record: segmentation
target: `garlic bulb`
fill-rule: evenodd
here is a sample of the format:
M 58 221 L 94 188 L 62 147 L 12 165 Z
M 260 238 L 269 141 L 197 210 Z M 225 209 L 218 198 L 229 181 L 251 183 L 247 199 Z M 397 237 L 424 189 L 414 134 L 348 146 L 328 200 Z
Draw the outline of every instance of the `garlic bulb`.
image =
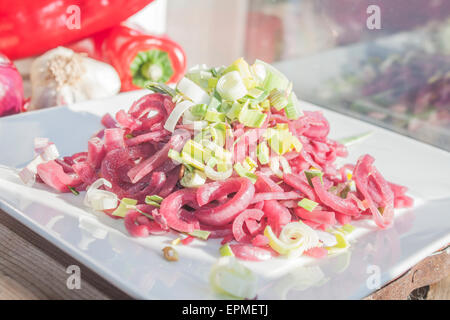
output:
M 81 54 L 76 53 L 68 48 L 58 47 L 47 52 L 33 61 L 30 74 L 32 89 L 32 96 L 30 104 L 30 109 L 38 109 L 61 105 L 65 105 L 87 100 L 108 97 L 117 94 L 120 90 L 120 79 L 115 69 L 111 66 L 107 64 L 87 57 Z

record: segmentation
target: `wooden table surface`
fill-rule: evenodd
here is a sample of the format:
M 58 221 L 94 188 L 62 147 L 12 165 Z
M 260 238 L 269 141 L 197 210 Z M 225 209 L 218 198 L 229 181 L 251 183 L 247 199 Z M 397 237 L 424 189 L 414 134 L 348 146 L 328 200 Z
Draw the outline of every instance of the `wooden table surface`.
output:
M 93 299 L 97 300 L 112 299 L 130 299 L 129 296 L 109 283 L 55 246 L 8 215 L 0 210 L 0 300 L 5 299 Z M 430 267 L 434 270 L 439 263 L 441 265 L 432 278 L 440 281 L 433 284 L 423 279 L 419 279 L 419 285 L 428 285 L 426 299 L 445 299 L 450 300 L 450 254 L 445 252 L 444 254 L 432 256 L 433 260 L 426 260 L 416 266 L 422 271 Z M 396 299 L 408 297 L 409 292 L 405 295 L 403 291 L 410 286 L 412 281 L 417 283 L 416 275 L 419 271 L 412 269 L 403 276 L 367 298 L 368 299 Z M 79 265 L 81 270 L 81 289 L 68 289 L 66 283 L 70 274 L 66 273 L 66 268 L 71 265 Z M 417 298 L 413 296 L 409 298 Z

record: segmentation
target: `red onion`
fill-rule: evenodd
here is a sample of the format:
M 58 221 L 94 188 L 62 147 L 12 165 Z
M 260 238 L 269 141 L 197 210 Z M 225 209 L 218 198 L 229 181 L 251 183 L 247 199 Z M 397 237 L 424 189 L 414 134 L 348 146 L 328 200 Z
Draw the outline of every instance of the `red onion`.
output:
M 0 53 L 0 117 L 9 115 L 19 113 L 24 102 L 24 98 L 23 87 L 22 79 L 18 71 L 12 62 L 4 55 Z

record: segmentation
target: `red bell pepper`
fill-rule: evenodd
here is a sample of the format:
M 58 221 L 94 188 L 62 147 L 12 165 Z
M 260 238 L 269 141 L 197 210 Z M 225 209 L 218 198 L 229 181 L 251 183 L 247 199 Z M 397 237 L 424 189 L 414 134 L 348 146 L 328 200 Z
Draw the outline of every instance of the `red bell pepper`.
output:
M 39 54 L 58 46 L 78 40 L 100 31 L 118 24 L 150 3 L 153 0 L 111 0 L 107 1 L 97 0 L 14 0 L 14 1 L 0 1 L 0 50 L 11 59 L 16 59 Z M 79 27 L 70 22 L 74 21 L 79 12 Z
M 125 26 L 120 25 L 95 34 L 90 37 L 67 46 L 76 52 L 85 52 L 92 58 L 106 62 L 112 65 L 119 74 L 122 85 L 121 91 L 127 91 L 135 89 L 143 88 L 148 81 L 154 81 L 168 83 L 175 83 L 182 78 L 186 69 L 186 58 L 183 49 L 175 42 L 166 37 L 145 34 L 139 31 Z

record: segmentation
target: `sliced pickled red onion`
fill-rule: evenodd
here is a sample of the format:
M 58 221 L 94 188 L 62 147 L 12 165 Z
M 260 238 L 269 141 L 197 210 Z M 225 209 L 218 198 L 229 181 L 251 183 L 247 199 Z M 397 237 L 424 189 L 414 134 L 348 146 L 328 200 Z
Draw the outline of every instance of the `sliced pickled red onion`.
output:
M 20 170 L 18 174 L 20 178 L 26 185 L 31 186 L 35 183 L 36 179 L 37 169 L 38 165 L 45 163 L 49 161 L 57 159 L 59 157 L 59 153 L 55 145 L 49 142 L 47 138 L 35 138 L 35 152 L 39 154 L 29 163 L 28 163 L 26 167 Z

